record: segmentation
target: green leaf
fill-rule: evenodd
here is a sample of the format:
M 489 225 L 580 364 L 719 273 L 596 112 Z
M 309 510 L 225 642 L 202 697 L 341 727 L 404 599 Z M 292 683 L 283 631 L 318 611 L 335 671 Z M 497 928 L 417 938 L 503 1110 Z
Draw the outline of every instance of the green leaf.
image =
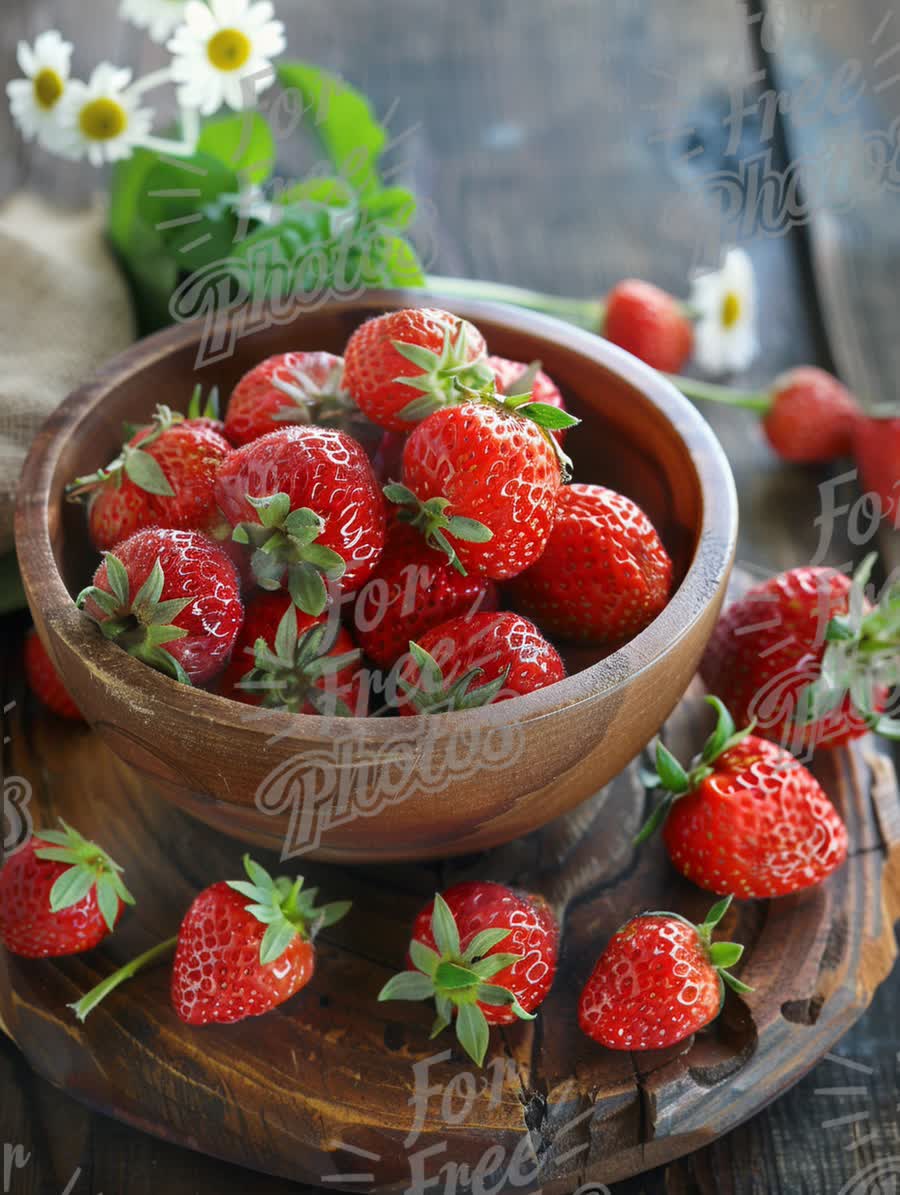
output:
M 448 534 L 464 542 L 479 543 L 486 543 L 493 539 L 493 531 L 485 525 L 476 520 L 459 516 L 453 516 L 449 520 L 446 530 Z
M 284 88 L 298 90 L 306 106 L 312 106 L 316 132 L 337 171 L 364 197 L 379 189 L 378 161 L 387 143 L 386 131 L 376 117 L 368 99 L 337 76 L 310 64 L 299 62 L 282 62 L 278 68 L 279 81 Z
M 325 524 L 323 519 L 309 508 L 299 508 L 290 512 L 283 520 L 283 528 L 290 535 L 306 544 L 312 543 L 324 530 Z
M 664 823 L 674 803 L 674 796 L 670 793 L 656 808 L 645 823 L 634 840 L 634 846 L 640 845 L 649 840 L 659 829 Z
M 688 791 L 690 784 L 689 775 L 682 766 L 668 750 L 662 742 L 658 742 L 656 750 L 656 762 L 658 773 L 666 790 L 677 795 Z
M 419 680 L 421 689 L 428 694 L 442 692 L 444 685 L 444 679 L 442 670 L 431 654 L 414 641 L 409 641 L 409 652 L 415 664 L 419 670 Z
M 280 620 L 276 633 L 274 644 L 276 655 L 286 660 L 292 660 L 297 643 L 297 616 L 293 606 L 289 606 Z
M 508 1006 L 513 1004 L 516 999 L 513 993 L 502 986 L 489 984 L 480 984 L 476 993 L 478 1002 L 494 1006 Z
M 701 928 L 712 930 L 721 922 L 733 901 L 733 896 L 729 896 L 716 903 L 710 910 L 705 919 Z
M 399 483 L 392 482 L 383 487 L 383 493 L 386 499 L 390 502 L 399 505 L 408 505 L 417 508 L 419 507 L 419 501 L 415 494 L 407 487 Z
M 101 876 L 97 882 L 97 898 L 98 908 L 110 932 L 114 931 L 119 908 L 119 898 L 111 876 Z
M 260 948 L 260 964 L 264 966 L 275 962 L 282 957 L 297 935 L 297 928 L 284 917 L 268 926 L 262 940 Z
M 403 230 L 411 225 L 415 217 L 417 209 L 417 198 L 413 192 L 403 187 L 386 187 L 367 197 L 365 204 L 365 212 L 369 219 Z
M 128 447 L 124 454 L 124 470 L 129 479 L 142 490 L 155 495 L 169 497 L 175 496 L 175 492 L 158 461 L 149 453 L 136 448 Z
M 753 992 L 754 988 L 744 983 L 727 971 L 720 972 L 723 981 L 739 995 L 747 994 Z
M 395 340 L 391 342 L 394 349 L 405 359 L 419 368 L 425 373 L 430 373 L 436 369 L 439 364 L 439 356 L 432 351 L 420 345 Z
M 473 964 L 473 969 L 481 980 L 487 980 L 509 967 L 521 961 L 524 956 L 520 954 L 506 953 L 496 953 L 481 959 Z
M 147 610 L 147 612 L 159 602 L 165 583 L 164 574 L 159 557 L 157 558 L 150 572 L 135 597 L 133 604 L 134 611 Z
M 727 969 L 737 964 L 743 956 L 744 947 L 738 943 L 716 942 L 709 948 L 709 955 L 712 965 L 717 968 Z
M 105 560 L 107 567 L 107 579 L 112 590 L 122 607 L 128 607 L 130 603 L 130 584 L 127 572 L 121 561 L 111 553 L 107 553 Z
M 483 1012 L 476 1004 L 465 1004 L 458 1007 L 456 1027 L 457 1038 L 468 1055 L 480 1068 L 483 1064 L 489 1041 L 489 1028 Z
M 429 977 L 417 971 L 406 971 L 392 977 L 384 986 L 377 997 L 380 1002 L 391 1000 L 408 1000 L 415 1001 L 429 998 L 434 995 L 434 985 Z
M 569 413 L 551 405 L 538 402 L 529 402 L 518 408 L 521 413 L 546 430 L 559 430 L 571 428 L 580 424 L 581 420 L 573 416 Z
M 435 987 L 445 992 L 454 991 L 471 987 L 478 981 L 479 977 L 475 971 L 451 961 L 441 961 L 437 967 L 433 978 Z
M 244 854 L 242 861 L 246 873 L 253 884 L 263 891 L 269 893 L 273 892 L 275 886 L 274 881 L 270 873 L 253 859 L 249 854 Z
M 288 494 L 282 492 L 262 497 L 252 497 L 248 495 L 247 501 L 258 514 L 261 525 L 267 529 L 280 528 L 291 512 L 291 502 Z
M 714 732 L 708 739 L 703 749 L 701 758 L 704 763 L 712 763 L 722 752 L 726 743 L 736 734 L 736 729 L 733 719 L 724 704 L 717 696 L 707 696 L 705 700 L 717 711 L 717 722 Z
M 206 122 L 201 130 L 197 146 L 197 151 L 215 159 L 241 178 L 252 183 L 261 184 L 271 176 L 277 157 L 276 141 L 268 122 L 258 112 L 248 109 L 236 115 L 224 117 Z
M 432 978 L 440 959 L 439 954 L 416 939 L 412 939 L 409 948 L 410 958 L 418 970 Z
M 338 580 L 346 573 L 346 561 L 335 551 L 321 544 L 312 543 L 303 550 L 303 560 L 312 565 L 323 573 L 329 580 Z
M 476 934 L 466 948 L 462 956 L 465 962 L 469 962 L 480 958 L 490 950 L 508 937 L 512 930 L 501 928 L 489 928 Z
M 55 913 L 72 907 L 88 896 L 96 881 L 96 874 L 90 869 L 81 865 L 77 865 L 70 868 L 61 874 L 52 886 L 50 894 L 50 906 L 51 912 Z
M 446 957 L 458 957 L 460 953 L 459 935 L 455 919 L 449 907 L 442 896 L 438 892 L 435 896 L 432 918 L 432 933 L 439 952 Z
M 317 911 L 316 920 L 318 929 L 329 927 L 343 919 L 349 912 L 352 907 L 352 901 L 335 901 L 320 907 Z
M 400 289 L 424 287 L 426 283 L 426 275 L 417 251 L 411 243 L 401 236 L 385 237 L 380 253 L 374 255 L 376 277 L 371 285 Z
M 294 604 L 302 611 L 310 616 L 317 617 L 324 611 L 328 599 L 327 590 L 321 575 L 313 565 L 303 563 L 289 567 L 288 588 Z

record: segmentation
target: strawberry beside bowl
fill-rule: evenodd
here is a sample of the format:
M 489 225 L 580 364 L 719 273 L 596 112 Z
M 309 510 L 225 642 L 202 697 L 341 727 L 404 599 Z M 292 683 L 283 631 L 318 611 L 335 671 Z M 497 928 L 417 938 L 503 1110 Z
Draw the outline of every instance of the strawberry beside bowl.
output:
M 77 705 L 103 740 L 168 800 L 226 834 L 285 853 L 347 862 L 433 858 L 488 848 L 531 831 L 573 808 L 608 782 L 649 742 L 687 688 L 718 616 L 733 559 L 737 525 L 736 495 L 727 460 L 706 422 L 664 378 L 614 345 L 548 318 L 488 305 L 426 297 L 472 321 L 485 333 L 492 352 L 519 361 L 538 360 L 561 387 L 568 406 L 583 422 L 566 439 L 578 481 L 597 482 L 629 495 L 650 515 L 675 564 L 673 595 L 665 610 L 642 632 L 617 650 L 561 647 L 570 673 L 566 679 L 522 697 L 476 709 L 428 717 L 340 718 L 262 710 L 183 685 L 144 666 L 104 638 L 73 602 L 97 565 L 82 511 L 64 501 L 65 485 L 111 460 L 120 446 L 122 424 L 147 421 L 158 403 L 183 404 L 197 380 L 226 394 L 254 364 L 273 353 L 303 349 L 340 353 L 354 329 L 374 315 L 427 302 L 421 293 L 384 292 L 319 307 L 249 334 L 225 321 L 216 328 L 229 352 L 197 370 L 198 351 L 210 331 L 200 322 L 169 329 L 133 347 L 67 399 L 41 431 L 24 468 L 17 517 L 17 546 L 25 587 L 38 630 Z

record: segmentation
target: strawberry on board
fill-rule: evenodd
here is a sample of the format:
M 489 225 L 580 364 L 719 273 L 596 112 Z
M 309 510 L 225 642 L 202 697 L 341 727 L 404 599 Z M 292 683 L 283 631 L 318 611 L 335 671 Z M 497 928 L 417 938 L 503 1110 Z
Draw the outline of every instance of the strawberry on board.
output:
M 317 889 L 303 889 L 303 878 L 273 877 L 247 855 L 243 858 L 247 880 L 218 882 L 197 895 L 182 922 L 178 935 L 151 948 L 105 979 L 71 1007 L 81 1022 L 113 991 L 147 967 L 175 951 L 171 982 L 171 1000 L 178 1018 L 190 1025 L 227 1024 L 263 1014 L 286 1002 L 312 979 L 316 962 L 315 939 L 321 930 L 341 920 L 351 908 L 349 901 L 316 906 Z
M 484 613 L 460 616 L 438 625 L 424 635 L 419 643 L 411 642 L 397 681 L 399 713 L 403 715 L 436 714 L 481 707 L 535 691 L 565 678 L 565 667 L 557 651 L 528 619 L 512 612 Z
M 53 663 L 36 632 L 32 629 L 26 635 L 24 647 L 24 663 L 26 678 L 30 688 L 43 704 L 60 717 L 75 721 L 84 721 L 83 717 L 67 690 Z
M 466 571 L 477 572 L 495 580 L 505 580 L 525 570 L 543 553 L 556 515 L 558 492 L 569 464 L 549 432 L 576 425 L 579 421 L 561 410 L 532 400 L 530 395 L 498 396 L 491 386 L 463 404 L 439 410 L 419 423 L 409 436 L 404 449 L 402 486 L 385 487 L 388 499 L 406 508 L 406 518 L 421 530 L 430 544 L 446 552 L 451 561 Z
M 900 414 L 895 410 L 894 415 L 867 415 L 859 418 L 854 425 L 853 452 L 858 466 L 862 488 L 869 493 L 876 495 L 881 505 L 881 513 L 893 528 L 900 531 Z
M 242 377 L 230 396 L 225 419 L 225 435 L 232 444 L 241 446 L 281 427 L 292 424 L 326 424 L 343 419 L 358 411 L 343 384 L 344 363 L 342 358 L 327 352 L 286 352 L 267 358 Z
M 390 312 L 366 322 L 353 334 L 346 348 L 344 384 L 360 409 L 373 422 L 391 431 L 404 432 L 429 413 L 464 400 L 466 387 L 479 388 L 491 381 L 492 373 L 486 362 L 484 337 L 472 324 L 443 310 L 422 308 Z
M 122 869 L 100 847 L 86 839 L 64 821 L 61 830 L 40 830 L 23 846 L 6 860 L 0 873 L 0 938 L 11 953 L 30 958 L 56 957 L 80 953 L 94 948 L 114 929 L 126 905 L 135 903 L 121 879 Z
M 196 418 L 186 418 L 160 405 L 151 424 L 134 433 L 113 462 L 93 475 L 76 479 L 66 490 L 71 501 L 89 498 L 89 533 L 97 550 L 108 550 L 144 527 L 163 527 L 211 532 L 223 522 L 214 498 L 213 483 L 221 463 L 232 449 L 213 417 L 214 406 L 206 416 L 198 413 Z
M 632 500 L 600 485 L 570 484 L 559 489 L 557 515 L 542 556 L 511 582 L 510 593 L 516 606 L 535 619 L 546 632 L 570 639 L 607 643 L 632 637 L 647 626 L 667 605 L 672 585 L 672 562 L 649 518 Z
M 692 325 L 678 300 L 656 286 L 640 280 L 626 279 L 617 284 L 607 296 L 602 336 L 662 372 L 678 373 L 693 351 L 694 334 Z
M 215 489 L 218 505 L 234 529 L 234 539 L 252 548 L 251 566 L 261 588 L 272 590 L 287 588 L 299 610 L 317 617 L 328 603 L 326 581 L 339 582 L 343 592 L 352 593 L 362 586 L 374 570 L 385 543 L 385 504 L 367 456 L 358 442 L 342 431 L 305 425 L 274 431 L 232 452 L 218 473 Z
M 731 896 L 713 906 L 702 925 L 695 925 L 674 913 L 652 912 L 635 917 L 617 931 L 598 960 L 582 992 L 578 1012 L 579 1025 L 586 1035 L 611 1050 L 636 1051 L 663 1049 L 675 1045 L 715 1020 L 723 1007 L 726 983 L 741 994 L 751 990 L 728 971 L 742 959 L 743 945 L 712 941 L 713 932 L 729 908 Z
M 889 585 L 875 609 L 864 594 L 877 557 L 869 555 L 852 579 L 834 569 L 806 566 L 785 572 L 751 588 L 743 598 L 729 606 L 718 622 L 701 663 L 701 674 L 708 689 L 720 697 L 740 726 L 754 722 L 759 733 L 797 753 L 819 747 L 838 746 L 871 730 L 890 738 L 900 737 L 900 721 L 884 714 L 889 689 L 900 682 L 900 588 Z
M 296 713 L 342 716 L 366 716 L 367 710 L 359 663 L 360 653 L 348 631 L 336 620 L 306 615 L 296 608 L 288 593 L 259 591 L 248 601 L 243 625 L 235 645 L 232 661 L 215 687 L 221 695 L 249 704 Z
M 785 749 L 746 730 L 736 732 L 733 719 L 719 698 L 707 698 L 717 712 L 717 726 L 698 756 L 686 770 L 661 743 L 657 744 L 655 785 L 663 798 L 637 839 L 644 842 L 661 824 L 667 852 L 675 868 L 697 885 L 718 895 L 732 894 L 745 899 L 773 899 L 820 884 L 847 859 L 848 837 L 844 823 L 814 776 Z
M 389 525 L 385 550 L 373 574 L 357 596 L 353 614 L 353 629 L 357 641 L 369 659 L 382 668 L 389 669 L 408 650 L 410 641 L 418 639 L 437 625 L 457 616 L 498 609 L 498 596 L 495 584 L 481 576 L 463 575 L 453 568 L 445 554 L 429 545 L 419 530 L 403 521 L 402 514 Z
M 77 604 L 97 623 L 104 636 L 136 658 L 183 683 L 205 684 L 226 666 L 241 625 L 243 614 L 236 569 L 222 548 L 197 531 L 145 529 L 118 545 L 115 554 L 107 552 L 90 585 L 78 595 Z
M 550 908 L 541 896 L 523 894 L 496 883 L 475 880 L 452 886 L 422 909 L 414 923 L 407 961 L 407 970 L 391 978 L 379 993 L 379 1001 L 434 999 L 437 1011 L 432 1038 L 454 1022 L 457 1039 L 472 1060 L 481 1067 L 487 1050 L 490 1025 L 534 1019 L 533 1013 L 548 995 L 556 973 L 560 931 Z

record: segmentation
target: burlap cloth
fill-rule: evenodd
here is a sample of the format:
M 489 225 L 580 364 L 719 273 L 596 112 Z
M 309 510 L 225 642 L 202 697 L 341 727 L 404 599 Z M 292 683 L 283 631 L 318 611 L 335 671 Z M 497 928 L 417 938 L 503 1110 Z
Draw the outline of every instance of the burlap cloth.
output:
M 0 207 L 0 556 L 13 546 L 13 516 L 17 483 L 28 448 L 43 421 L 72 389 L 90 377 L 96 368 L 135 339 L 134 319 L 127 286 L 103 237 L 103 214 L 99 208 L 79 213 L 62 212 L 31 196 L 19 194 Z

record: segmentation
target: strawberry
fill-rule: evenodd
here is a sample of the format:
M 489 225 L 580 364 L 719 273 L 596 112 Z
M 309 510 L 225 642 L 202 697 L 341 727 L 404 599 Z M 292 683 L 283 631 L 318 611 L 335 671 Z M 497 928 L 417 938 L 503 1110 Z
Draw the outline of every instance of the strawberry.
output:
M 733 893 L 744 899 L 768 899 L 787 895 L 819 884 L 846 860 L 849 839 L 843 821 L 812 774 L 783 748 L 746 730 L 737 733 L 733 719 L 719 698 L 707 698 L 719 714 L 715 729 L 688 772 L 660 742 L 656 750 L 657 777 L 664 798 L 638 837 L 642 842 L 662 824 L 665 846 L 676 869 L 700 887 L 719 895 Z
M 495 580 L 505 580 L 527 569 L 543 552 L 555 518 L 558 494 L 568 462 L 548 431 L 575 425 L 579 421 L 559 410 L 521 397 L 498 398 L 487 390 L 478 400 L 439 410 L 422 421 L 409 436 L 403 454 L 403 486 L 387 486 L 384 491 L 389 500 L 407 508 L 406 516 L 422 531 L 430 545 L 441 548 L 454 563 Z
M 235 568 L 223 550 L 206 537 L 194 531 L 144 529 L 119 545 L 115 554 L 107 553 L 89 586 L 78 595 L 77 602 L 98 625 L 105 636 L 148 665 L 184 683 L 201 684 L 211 679 L 226 666 L 240 628 L 243 614 Z
M 566 411 L 566 405 L 558 386 L 543 370 L 538 360 L 528 365 L 498 356 L 488 356 L 487 363 L 493 373 L 496 389 L 499 394 L 513 396 L 529 393 L 534 401 Z M 551 433 L 561 444 L 565 434 L 562 429 Z
M 288 424 L 319 424 L 341 419 L 358 412 L 343 385 L 344 360 L 327 352 L 291 352 L 269 357 L 243 376 L 231 394 L 225 420 L 225 434 L 232 444 L 240 446 Z
M 58 716 L 75 721 L 84 721 L 83 717 L 66 689 L 60 676 L 36 632 L 32 629 L 26 635 L 24 647 L 24 662 L 26 678 L 29 686 L 42 703 Z
M 390 312 L 366 322 L 351 337 L 345 352 L 345 385 L 357 405 L 368 418 L 382 427 L 395 432 L 407 432 L 411 425 L 437 409 L 463 401 L 466 387 L 479 388 L 491 380 L 491 372 L 485 362 L 485 339 L 473 325 L 445 311 L 422 308 Z
M 400 476 L 402 471 L 402 462 L 406 441 L 406 435 L 394 432 L 383 432 L 372 459 L 373 470 L 378 481 L 383 485 Z
M 110 549 L 143 528 L 158 527 L 213 532 L 222 521 L 214 499 L 213 483 L 221 463 L 232 449 L 211 417 L 186 418 L 160 405 L 151 424 L 136 431 L 124 446 L 119 458 L 93 475 L 79 478 L 66 489 L 70 501 L 89 496 L 89 530 L 92 542 L 99 551 Z
M 608 294 L 602 336 L 662 372 L 677 373 L 691 355 L 693 348 L 693 328 L 677 300 L 656 286 L 640 280 L 627 279 L 618 283 Z
M 410 640 L 416 640 L 437 625 L 457 616 L 498 608 L 498 595 L 495 585 L 483 577 L 462 575 L 452 567 L 445 554 L 428 546 L 419 531 L 401 519 L 391 522 L 384 552 L 372 576 L 357 596 L 353 614 L 353 626 L 356 640 L 369 658 L 382 668 L 389 669 L 408 649 Z
M 409 643 L 410 655 L 401 668 L 397 684 L 403 695 L 397 705 L 402 715 L 435 714 L 479 707 L 529 693 L 557 682 L 565 677 L 565 669 L 559 654 L 530 621 L 514 613 L 477 613 L 452 619 L 435 627 L 423 636 L 420 643 Z
M 672 581 L 672 562 L 650 520 L 632 500 L 599 485 L 571 484 L 559 489 L 556 520 L 541 558 L 513 580 L 509 589 L 516 606 L 535 619 L 546 632 L 568 638 L 604 643 L 632 637 L 649 624 L 668 603 Z
M 754 721 L 759 733 L 795 752 L 845 743 L 872 730 L 890 737 L 900 737 L 900 722 L 883 715 L 888 689 L 897 683 L 900 636 L 900 593 L 890 587 L 875 610 L 863 595 L 876 558 L 870 555 L 852 579 L 832 569 L 812 567 L 795 568 L 755 586 L 727 609 L 715 628 L 700 667 L 707 689 L 718 694 L 741 726 Z
M 214 491 L 220 508 L 235 530 L 234 539 L 253 548 L 252 567 L 257 580 L 264 589 L 275 590 L 285 584 L 299 610 L 317 617 L 327 605 L 326 580 L 340 581 L 343 592 L 351 593 L 361 587 L 374 570 L 383 549 L 385 532 L 384 502 L 365 452 L 355 440 L 339 430 L 311 427 L 290 427 L 270 433 L 234 451 L 219 471 Z
M 336 923 L 350 910 L 350 902 L 337 902 L 315 907 L 316 889 L 303 890 L 303 877 L 274 879 L 247 855 L 243 863 L 248 879 L 216 883 L 199 894 L 186 914 L 177 937 L 162 942 L 109 976 L 71 1007 L 82 1022 L 107 995 L 143 969 L 175 950 L 170 996 L 177 1016 L 187 1024 L 232 1023 L 268 1012 L 288 1000 L 312 979 L 316 960 L 314 942 L 320 930 Z
M 883 515 L 891 520 L 895 529 L 900 529 L 900 414 L 896 418 L 863 416 L 857 420 L 854 429 L 853 451 L 859 470 L 863 489 L 878 496 Z
M 734 943 L 712 942 L 712 934 L 731 904 L 731 896 L 715 905 L 701 925 L 695 925 L 674 913 L 650 912 L 633 918 L 615 933 L 597 962 L 581 994 L 578 1012 L 579 1026 L 589 1038 L 612 1050 L 633 1051 L 664 1049 L 684 1040 L 717 1018 L 724 1003 L 725 983 L 741 994 L 751 990 L 728 971 L 742 958 L 743 947 Z
M 365 716 L 367 712 L 362 699 L 361 677 L 357 664 L 360 654 L 348 632 L 338 622 L 331 626 L 326 618 L 314 618 L 297 610 L 288 593 L 259 591 L 247 604 L 244 623 L 236 642 L 232 661 L 215 687 L 221 695 L 249 704 L 298 713 Z
M 29 958 L 56 957 L 80 953 L 94 948 L 114 929 L 126 905 L 135 903 L 120 877 L 122 869 L 97 845 L 85 839 L 70 826 L 62 822 L 63 830 L 39 830 L 27 843 L 7 859 L 0 874 L 0 938 L 12 953 Z
M 534 1010 L 545 1000 L 555 977 L 560 933 L 551 909 L 542 897 L 520 893 L 493 882 L 476 881 L 457 884 L 434 897 L 415 919 L 407 960 L 407 970 L 389 980 L 379 994 L 379 1001 L 435 999 L 437 1011 L 432 1037 L 454 1022 L 458 1041 L 477 1065 L 482 1066 L 488 1045 L 489 1025 L 534 1019 Z

